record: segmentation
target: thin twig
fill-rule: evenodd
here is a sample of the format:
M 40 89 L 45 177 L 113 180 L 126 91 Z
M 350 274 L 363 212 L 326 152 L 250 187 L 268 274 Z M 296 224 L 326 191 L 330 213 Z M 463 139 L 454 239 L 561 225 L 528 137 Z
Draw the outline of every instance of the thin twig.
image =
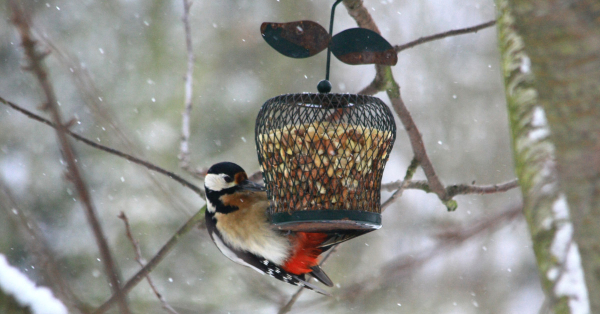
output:
M 278 314 L 285 314 L 289 312 L 302 293 L 305 289 L 304 287 L 300 287 L 292 296 L 288 302 L 278 311 Z M 322 259 L 319 266 L 323 266 L 329 257 L 334 253 L 337 248 L 339 244 L 337 244 L 331 248 Z
M 495 25 L 497 21 L 493 20 L 488 22 L 465 28 L 447 31 L 429 36 L 422 37 L 416 40 L 400 45 L 394 46 L 395 51 L 398 53 L 402 51 L 416 46 L 424 43 L 433 41 L 448 37 L 453 36 L 470 33 L 475 33 L 478 31 Z
M 446 192 L 451 198 L 457 195 L 474 194 L 490 194 L 504 192 L 519 187 L 518 179 L 514 179 L 503 183 L 488 185 L 479 185 L 459 184 L 446 187 Z M 424 191 L 428 193 L 432 192 L 427 182 L 428 181 L 411 181 L 406 184 L 406 189 L 415 189 Z M 395 191 L 401 186 L 405 184 L 405 181 L 400 180 L 392 182 L 386 184 L 382 184 L 381 189 L 389 191 Z
M 31 36 L 30 23 L 26 14 L 16 0 L 11 0 L 10 4 L 12 11 L 13 23 L 18 30 L 22 41 L 22 45 L 29 62 L 28 66 L 37 79 L 44 92 L 46 98 L 45 107 L 50 112 L 53 121 L 56 126 L 57 135 L 63 155 L 68 166 L 68 172 L 69 178 L 75 186 L 84 208 L 89 223 L 92 229 L 112 291 L 117 296 L 119 307 L 121 313 L 130 313 L 126 299 L 126 295 L 122 293 L 119 282 L 119 271 L 115 264 L 98 218 L 88 190 L 85 182 L 76 162 L 76 157 L 67 136 L 67 130 L 64 124 L 63 126 L 61 114 L 58 107 L 57 100 L 52 84 L 46 71 L 43 64 L 43 57 L 36 50 L 36 43 Z
M 204 190 L 172 172 L 159 167 L 151 163 L 109 147 L 96 143 L 65 128 L 66 135 L 67 134 L 75 139 L 93 147 L 128 160 L 134 163 L 145 167 L 150 170 L 152 170 L 167 176 L 178 182 L 184 186 L 192 190 L 200 196 L 200 197 L 205 198 Z M 56 129 L 56 124 L 36 114 L 0 97 L 0 103 L 3 103 L 20 112 L 32 119 L 36 120 Z
M 125 294 L 129 292 L 166 257 L 166 256 L 175 246 L 179 241 L 179 239 L 203 221 L 206 208 L 205 204 L 198 212 L 194 215 L 174 234 L 148 263 L 123 285 L 122 290 Z M 116 301 L 116 297 L 114 294 L 96 310 L 92 313 L 97 314 L 106 312 Z
M 394 192 L 381 206 L 381 212 L 385 211 L 395 200 L 399 198 L 410 183 L 412 178 L 414 175 L 419 164 L 417 158 L 413 158 L 407 170 L 405 175 L 404 180 L 397 188 Z
M 195 58 L 193 51 L 193 47 L 190 23 L 189 22 L 189 17 L 190 9 L 193 3 L 193 0 L 183 0 L 183 13 L 182 20 L 184 27 L 187 57 L 187 67 L 184 81 L 185 81 L 184 109 L 182 113 L 182 133 L 180 145 L 180 152 L 178 156 L 180 168 L 181 168 L 198 179 L 202 179 L 205 177 L 207 169 L 197 169 L 191 166 L 190 163 L 191 159 L 189 149 L 190 127 L 190 115 L 192 110 L 193 94 L 193 73 Z
M 145 158 L 145 151 L 139 148 L 139 144 L 132 141 L 124 131 L 118 117 L 111 108 L 107 100 L 98 89 L 95 85 L 94 81 L 88 70 L 77 57 L 60 48 L 57 44 L 52 41 L 47 32 L 40 31 L 33 28 L 33 30 L 41 40 L 44 46 L 47 46 L 52 52 L 52 56 L 62 65 L 64 69 L 68 69 L 71 77 L 85 103 L 99 120 L 107 124 L 111 130 L 115 132 L 117 138 L 120 142 L 119 149 L 130 155 L 136 155 Z M 168 201 L 167 205 L 178 210 L 182 213 L 189 215 L 188 209 L 191 207 L 184 200 L 176 196 L 166 187 L 165 182 L 162 178 L 158 178 L 152 171 L 143 171 L 144 175 L 153 183 L 153 194 L 159 194 Z
M 301 287 L 294 293 L 290 299 L 278 312 L 278 314 L 285 314 L 290 312 L 293 306 L 296 302 L 305 289 Z
M 124 221 L 126 232 L 126 236 L 130 241 L 133 247 L 135 254 L 136 258 L 135 259 L 141 267 L 144 267 L 147 261 L 142 257 L 142 253 L 140 248 L 139 243 L 133 236 L 129 222 L 128 218 L 122 210 L 119 216 L 117 217 Z M 178 312 L 169 305 L 162 295 L 157 289 L 154 284 L 149 274 L 147 273 L 146 278 L 151 288 L 161 303 L 162 307 L 169 313 L 174 314 L 178 314 Z
M 380 269 L 381 276 L 377 278 L 365 278 L 361 281 L 350 284 L 344 289 L 340 295 L 347 299 L 351 299 L 359 295 L 364 295 L 367 291 L 382 290 L 386 289 L 390 285 L 397 284 L 399 277 L 407 272 L 423 265 L 444 251 L 458 247 L 468 240 L 484 233 L 492 233 L 509 223 L 522 216 L 522 206 L 514 206 L 497 214 L 475 223 L 471 226 L 452 229 L 442 233 L 435 235 L 437 242 L 433 247 L 418 253 L 414 253 L 406 254 L 402 257 L 396 258 Z

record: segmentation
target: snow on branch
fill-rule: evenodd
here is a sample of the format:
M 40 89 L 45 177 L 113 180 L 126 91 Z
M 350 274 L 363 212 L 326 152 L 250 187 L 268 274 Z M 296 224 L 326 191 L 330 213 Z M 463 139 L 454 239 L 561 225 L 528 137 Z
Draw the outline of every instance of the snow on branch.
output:
M 64 314 L 68 313 L 66 306 L 61 301 L 54 297 L 50 289 L 46 287 L 39 287 L 16 268 L 11 266 L 6 259 L 4 255 L 0 254 L 0 289 L 6 293 L 14 297 L 17 302 L 24 307 L 29 307 L 34 314 Z

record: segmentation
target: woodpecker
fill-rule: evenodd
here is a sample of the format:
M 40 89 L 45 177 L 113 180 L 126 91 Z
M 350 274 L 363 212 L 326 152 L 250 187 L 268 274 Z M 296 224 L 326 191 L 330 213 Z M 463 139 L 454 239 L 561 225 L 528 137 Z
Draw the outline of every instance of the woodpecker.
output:
M 268 219 L 267 210 L 270 205 L 265 188 L 248 180 L 247 174 L 239 165 L 229 162 L 221 162 L 210 167 L 205 178 L 205 187 L 207 199 L 207 209 L 205 213 L 206 226 L 211 238 L 219 250 L 227 257 L 237 263 L 290 284 L 307 288 L 325 295 L 330 294 L 307 281 L 305 275 L 310 275 L 329 287 L 333 286 L 332 281 L 319 266 L 317 257 L 337 243 L 338 236 L 324 233 L 282 232 L 272 227 Z

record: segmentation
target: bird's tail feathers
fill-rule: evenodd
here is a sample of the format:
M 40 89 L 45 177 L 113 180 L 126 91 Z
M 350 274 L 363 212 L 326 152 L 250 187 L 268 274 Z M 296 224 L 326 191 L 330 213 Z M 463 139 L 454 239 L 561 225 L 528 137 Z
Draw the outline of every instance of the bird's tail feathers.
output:
M 316 265 L 311 267 L 312 272 L 308 273 L 311 275 L 319 281 L 327 286 L 332 287 L 333 287 L 333 283 L 332 281 L 327 274 L 323 271 L 319 265 Z
M 312 290 L 320 294 L 327 296 L 332 297 L 332 294 L 331 294 L 315 285 L 312 284 L 295 276 L 298 281 L 298 285 L 300 285 L 307 289 Z

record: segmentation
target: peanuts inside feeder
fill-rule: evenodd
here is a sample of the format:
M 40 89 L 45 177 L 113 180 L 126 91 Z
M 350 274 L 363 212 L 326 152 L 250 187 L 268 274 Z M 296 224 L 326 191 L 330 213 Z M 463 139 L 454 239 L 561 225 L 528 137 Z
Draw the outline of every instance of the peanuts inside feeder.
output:
M 272 223 L 282 230 L 317 232 L 370 231 L 381 227 L 380 185 L 383 171 L 396 137 L 396 125 L 389 109 L 380 99 L 370 96 L 347 94 L 304 94 L 283 95 L 272 98 L 265 103 L 258 114 L 255 133 L 258 156 L 269 199 L 273 201 L 270 210 Z

